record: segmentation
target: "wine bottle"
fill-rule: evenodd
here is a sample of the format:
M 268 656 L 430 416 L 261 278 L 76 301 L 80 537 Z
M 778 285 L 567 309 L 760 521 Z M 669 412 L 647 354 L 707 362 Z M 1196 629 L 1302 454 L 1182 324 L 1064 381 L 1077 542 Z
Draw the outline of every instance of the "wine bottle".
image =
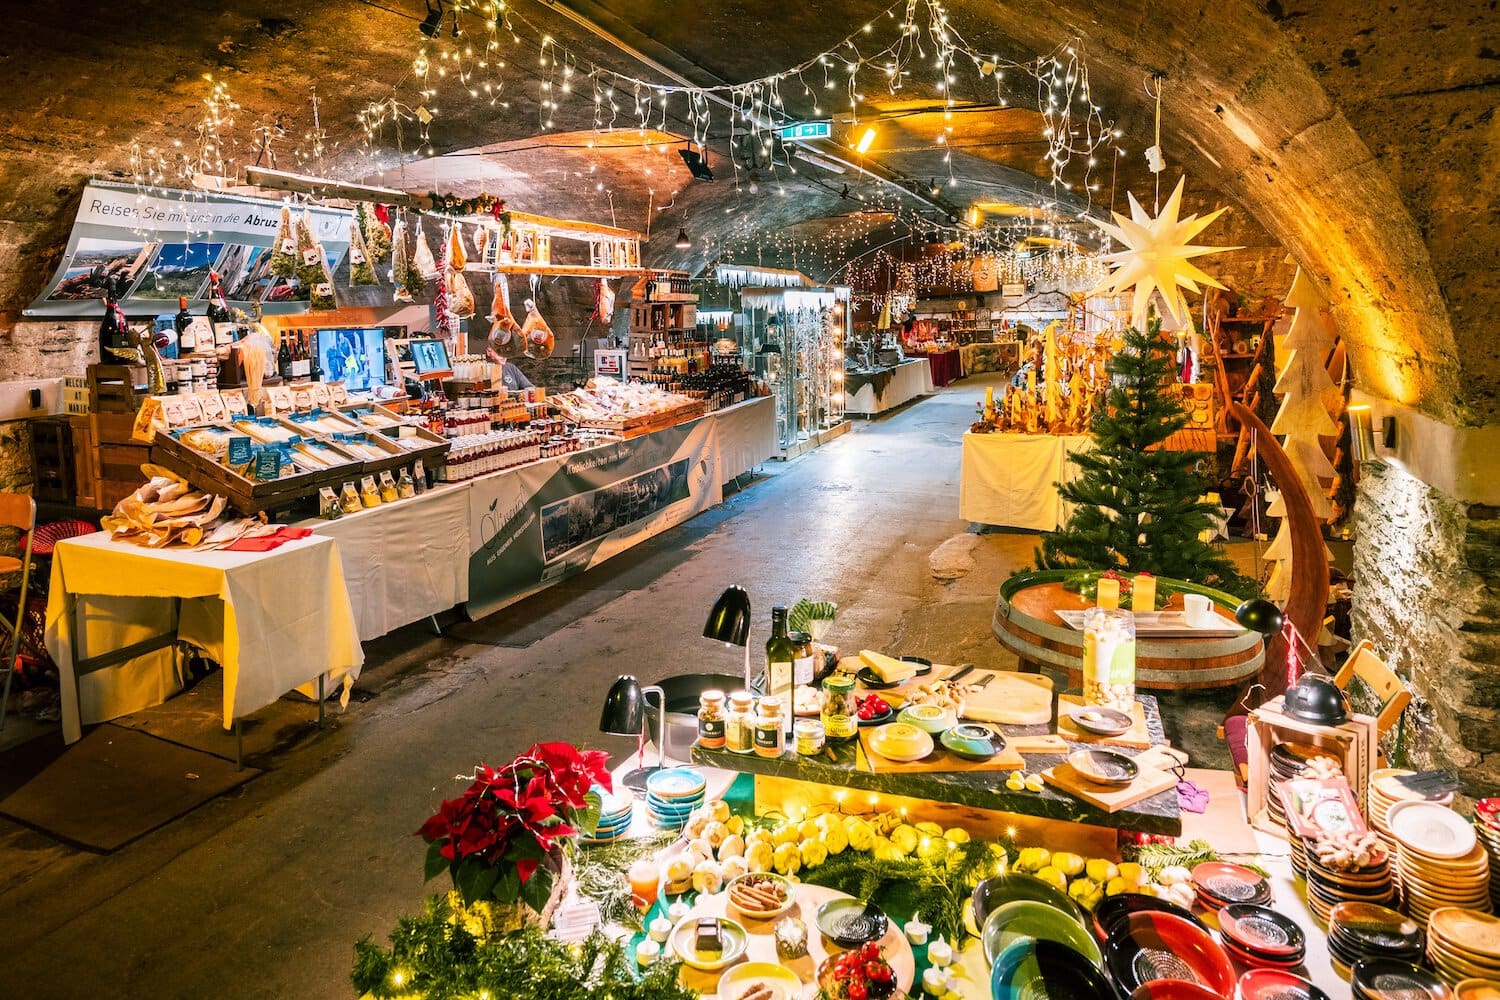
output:
M 765 694 L 779 697 L 784 707 L 785 729 L 790 733 L 795 715 L 793 710 L 795 647 L 788 635 L 788 608 L 782 604 L 772 608 L 772 631 L 766 645 L 767 664 Z
M 308 349 L 310 365 L 310 376 L 313 381 L 322 381 L 322 372 L 317 343 L 317 331 L 308 331 Z
M 304 339 L 304 331 L 299 330 L 294 333 L 292 369 L 294 378 L 305 379 L 310 376 L 310 361 L 307 355 Z
M 280 335 L 280 342 L 277 354 L 277 373 L 285 381 L 290 381 L 292 377 L 292 361 L 288 335 L 284 330 Z
M 185 296 L 179 296 L 179 310 L 174 319 L 174 325 L 178 338 L 178 355 L 192 354 L 196 349 L 196 335 L 192 328 L 193 318 L 188 310 Z

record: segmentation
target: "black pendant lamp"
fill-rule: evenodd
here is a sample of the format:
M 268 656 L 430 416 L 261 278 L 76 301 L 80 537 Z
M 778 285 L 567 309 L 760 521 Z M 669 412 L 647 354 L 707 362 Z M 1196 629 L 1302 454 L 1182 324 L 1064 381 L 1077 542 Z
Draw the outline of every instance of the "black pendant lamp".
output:
M 1252 599 L 1243 603 L 1236 609 L 1235 616 L 1236 621 L 1245 628 L 1266 636 L 1275 635 L 1282 630 L 1285 620 L 1282 610 L 1273 603 L 1264 599 Z
M 751 690 L 750 659 L 748 641 L 752 611 L 748 593 L 739 585 L 731 585 L 723 591 L 712 607 L 703 631 L 703 637 L 734 646 L 744 647 L 745 653 L 744 673 L 745 690 Z
M 622 782 L 637 797 L 644 797 L 648 778 L 664 766 L 666 717 L 664 693 L 660 687 L 652 686 L 643 687 L 633 675 L 620 675 L 612 685 L 607 694 L 602 710 L 599 728 L 603 734 L 640 737 L 645 728 L 646 695 L 654 691 L 660 699 L 660 709 L 658 713 L 657 764 L 652 767 L 640 767 L 626 774 Z

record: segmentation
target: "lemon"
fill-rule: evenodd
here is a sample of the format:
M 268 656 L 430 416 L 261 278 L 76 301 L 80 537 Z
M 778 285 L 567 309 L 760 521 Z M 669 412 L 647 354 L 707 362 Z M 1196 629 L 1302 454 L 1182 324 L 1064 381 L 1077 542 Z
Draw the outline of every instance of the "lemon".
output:
M 1067 880 L 1061 871 L 1051 865 L 1047 865 L 1036 871 L 1036 877 L 1048 883 L 1060 891 L 1066 890 L 1068 886 Z

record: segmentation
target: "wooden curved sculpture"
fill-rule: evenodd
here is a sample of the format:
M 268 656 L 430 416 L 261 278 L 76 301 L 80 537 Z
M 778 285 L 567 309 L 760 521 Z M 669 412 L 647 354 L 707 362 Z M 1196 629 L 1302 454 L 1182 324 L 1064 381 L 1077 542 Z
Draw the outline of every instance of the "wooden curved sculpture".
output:
M 1320 524 L 1309 496 L 1286 453 L 1263 422 L 1244 403 L 1230 402 L 1229 414 L 1254 434 L 1256 448 L 1268 472 L 1281 491 L 1291 543 L 1293 571 L 1290 594 L 1283 611 L 1286 619 L 1311 646 L 1316 643 L 1326 611 L 1330 584 L 1330 576 Z M 1270 641 L 1258 681 L 1263 687 L 1259 702 L 1281 695 L 1286 689 L 1286 666 L 1289 651 L 1286 636 L 1279 634 Z M 1242 698 L 1235 709 L 1255 707 Z

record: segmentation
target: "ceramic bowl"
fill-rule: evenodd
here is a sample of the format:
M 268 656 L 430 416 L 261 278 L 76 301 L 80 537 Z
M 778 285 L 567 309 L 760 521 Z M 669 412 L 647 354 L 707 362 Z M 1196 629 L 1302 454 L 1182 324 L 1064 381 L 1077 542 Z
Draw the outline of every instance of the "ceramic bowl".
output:
M 914 726 L 932 735 L 939 735 L 957 724 L 957 715 L 952 709 L 934 705 L 915 705 L 904 708 L 897 716 L 897 721 Z
M 1235 984 L 1235 976 L 1228 956 L 1202 926 L 1167 913 L 1144 911 L 1133 913 L 1114 927 L 1105 946 L 1105 961 L 1111 976 L 1122 990 L 1132 992 L 1143 983 L 1158 979 L 1179 979 L 1207 987 L 1223 997 L 1232 997 Z
M 1165 912 L 1207 927 L 1191 911 L 1171 901 L 1142 893 L 1127 892 L 1107 897 L 1099 903 L 1093 911 L 1090 923 L 1095 936 L 1102 942 L 1106 941 L 1114 927 L 1132 913 L 1144 911 Z
M 991 994 L 994 1000 L 1099 1000 L 1116 996 L 1102 972 L 1073 949 L 1056 941 L 1023 937 L 1012 943 L 996 957 L 991 969 Z
M 964 759 L 980 761 L 990 759 L 1001 752 L 1006 744 L 1003 734 L 991 726 L 979 723 L 960 723 L 943 732 L 940 738 L 941 744 L 952 753 Z
M 889 919 L 878 906 L 852 897 L 839 897 L 822 904 L 815 913 L 814 922 L 821 933 L 842 947 L 851 948 L 883 938 L 889 926 Z
M 1088 781 L 1096 784 L 1113 787 L 1126 787 L 1139 776 L 1139 767 L 1129 756 L 1112 750 L 1085 748 L 1069 753 L 1067 760 L 1075 772 Z
M 1018 900 L 1004 904 L 990 913 L 983 927 L 981 937 L 986 959 L 993 964 L 1003 950 L 1015 941 L 1027 938 L 1056 941 L 1067 946 L 1098 967 L 1103 961 L 1098 943 L 1087 930 L 1066 911 L 1035 900 Z
M 933 744 L 930 734 L 916 726 L 899 721 L 879 728 L 873 738 L 875 750 L 882 755 L 896 757 L 919 757 L 931 752 Z
M 1097 735 L 1110 736 L 1119 736 L 1129 731 L 1134 723 L 1132 717 L 1126 713 L 1113 708 L 1094 705 L 1077 705 L 1069 708 L 1069 716 L 1076 726 L 1083 730 Z
M 1018 900 L 1032 900 L 1044 903 L 1063 912 L 1083 926 L 1084 916 L 1077 904 L 1063 892 L 1041 879 L 1026 873 L 1013 872 L 983 879 L 975 888 L 972 895 L 974 920 L 977 928 L 984 928 L 990 914 L 1007 903 Z

